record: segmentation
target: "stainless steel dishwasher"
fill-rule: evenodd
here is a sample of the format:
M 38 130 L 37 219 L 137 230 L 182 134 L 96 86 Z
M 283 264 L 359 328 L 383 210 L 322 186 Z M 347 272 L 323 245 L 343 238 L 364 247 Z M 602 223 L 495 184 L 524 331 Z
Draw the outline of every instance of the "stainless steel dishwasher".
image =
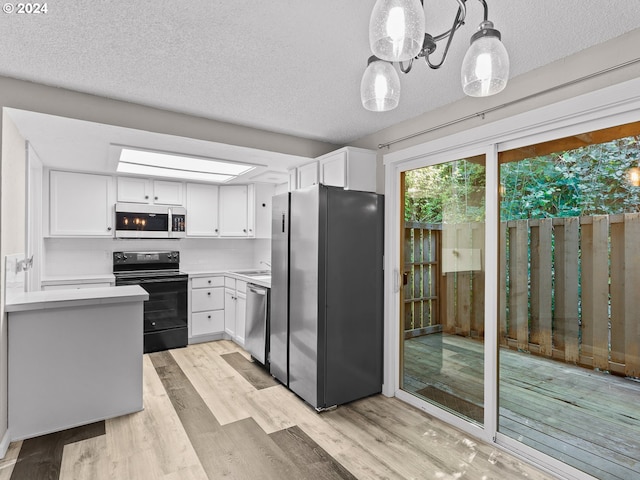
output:
M 247 284 L 246 317 L 246 327 L 245 348 L 252 356 L 256 360 L 265 366 L 268 358 L 269 324 L 269 299 L 270 289 L 265 287 L 254 284 Z

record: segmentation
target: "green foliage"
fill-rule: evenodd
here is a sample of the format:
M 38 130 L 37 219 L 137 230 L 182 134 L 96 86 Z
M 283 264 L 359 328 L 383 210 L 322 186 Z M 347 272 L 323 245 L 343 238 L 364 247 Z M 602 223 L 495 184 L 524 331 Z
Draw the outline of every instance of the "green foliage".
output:
M 640 212 L 640 187 L 630 184 L 627 177 L 630 168 L 637 167 L 640 160 L 640 136 L 632 136 L 601 144 L 526 159 L 501 165 L 500 169 L 501 199 L 500 210 L 501 222 L 516 219 L 561 217 Z M 485 166 L 468 160 L 457 161 L 427 167 L 405 172 L 405 220 L 430 223 L 452 223 L 484 220 L 485 184 Z
M 539 157 L 535 157 L 502 165 L 500 171 L 502 196 L 501 207 L 501 221 L 516 219 L 577 216 L 620 213 L 638 211 L 640 204 L 640 188 L 629 183 L 626 177 L 629 168 L 636 167 L 640 158 L 640 145 L 638 137 L 629 137 L 618 140 Z
M 426 167 L 406 172 L 405 177 L 405 220 L 426 223 L 455 223 L 467 221 L 484 221 L 485 185 L 485 166 L 465 160 L 458 161 Z

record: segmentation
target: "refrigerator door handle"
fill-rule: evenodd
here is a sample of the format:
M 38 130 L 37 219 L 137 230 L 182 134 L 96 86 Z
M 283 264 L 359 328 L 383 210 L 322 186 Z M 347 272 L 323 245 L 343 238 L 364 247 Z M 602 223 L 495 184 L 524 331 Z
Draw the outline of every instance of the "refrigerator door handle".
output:
M 282 233 L 285 233 L 285 225 L 286 217 L 285 213 L 282 213 Z

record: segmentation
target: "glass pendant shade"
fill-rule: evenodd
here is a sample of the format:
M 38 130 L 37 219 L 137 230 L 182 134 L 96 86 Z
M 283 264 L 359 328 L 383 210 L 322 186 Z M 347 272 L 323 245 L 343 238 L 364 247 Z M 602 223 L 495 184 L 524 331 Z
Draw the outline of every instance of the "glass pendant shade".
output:
M 370 17 L 369 32 L 370 47 L 374 55 L 380 59 L 393 62 L 406 61 L 417 56 L 423 45 L 425 33 L 425 19 L 423 7 L 419 0 L 377 0 Z
M 496 32 L 496 34 L 476 34 L 463 60 L 461 72 L 463 90 L 466 95 L 474 97 L 482 97 L 494 95 L 503 90 L 507 84 L 509 72 L 509 57 L 497 31 L 489 29 L 488 32 Z
M 377 59 L 371 60 L 363 75 L 361 83 L 361 98 L 364 108 L 368 110 L 377 112 L 388 111 L 396 108 L 399 102 L 400 92 L 400 80 L 397 72 L 391 63 Z

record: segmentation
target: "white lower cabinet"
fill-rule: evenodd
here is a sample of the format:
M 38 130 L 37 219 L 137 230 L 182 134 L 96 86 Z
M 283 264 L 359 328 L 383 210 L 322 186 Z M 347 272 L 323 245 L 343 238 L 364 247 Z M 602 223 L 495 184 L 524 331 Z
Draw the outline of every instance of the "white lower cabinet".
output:
M 225 277 L 225 293 L 224 328 L 225 334 L 231 338 L 235 342 L 244 347 L 245 339 L 246 309 L 246 282 L 230 277 Z
M 191 278 L 190 299 L 190 343 L 196 343 L 202 341 L 207 341 L 221 338 L 225 329 L 225 299 L 224 276 L 220 275 L 211 275 L 211 276 Z

